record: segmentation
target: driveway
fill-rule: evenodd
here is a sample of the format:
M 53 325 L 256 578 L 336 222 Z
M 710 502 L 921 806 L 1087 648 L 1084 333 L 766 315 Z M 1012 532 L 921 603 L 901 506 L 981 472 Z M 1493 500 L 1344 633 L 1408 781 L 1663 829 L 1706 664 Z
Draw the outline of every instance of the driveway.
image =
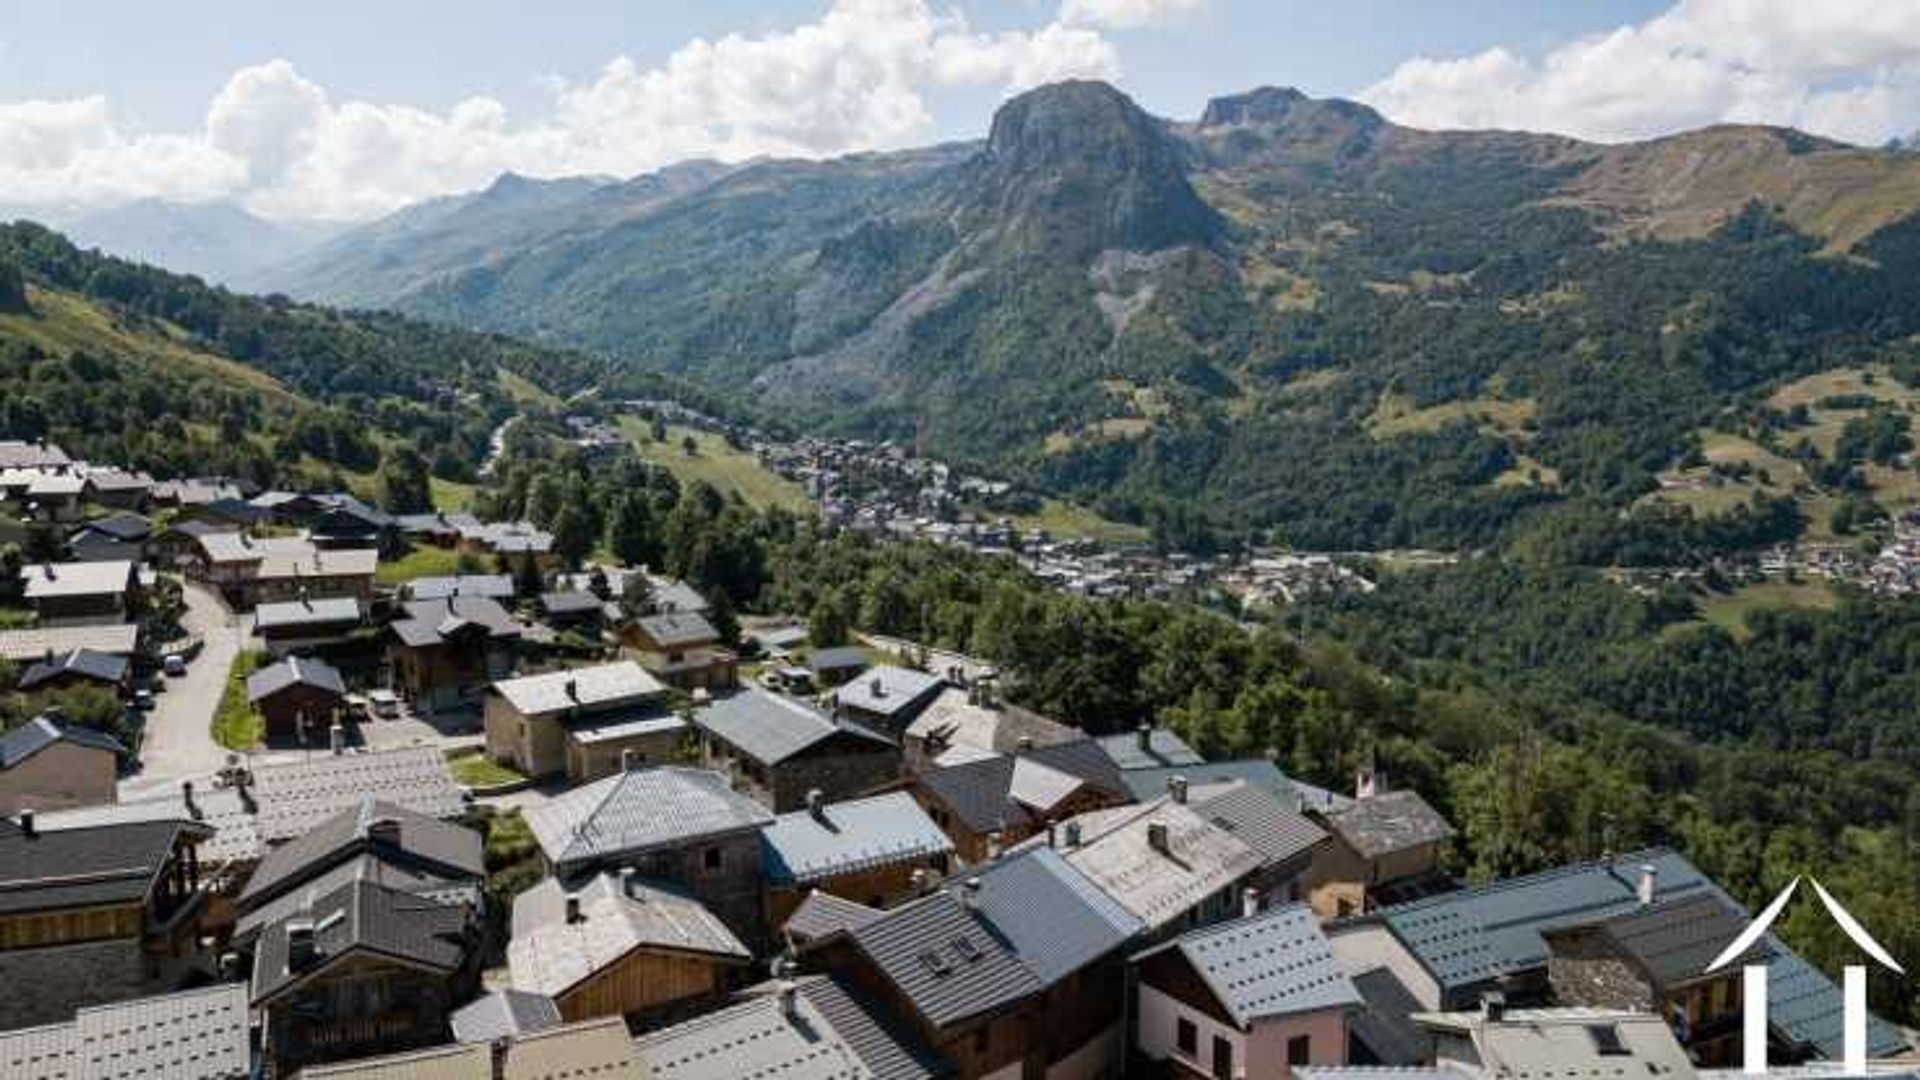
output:
M 228 676 L 241 647 L 245 619 L 234 616 L 212 591 L 189 581 L 183 587 L 186 610 L 181 621 L 187 633 L 201 637 L 204 646 L 182 677 L 157 676 L 165 680 L 166 690 L 156 696 L 156 706 L 147 716 L 141 754 L 142 771 L 122 782 L 122 797 L 174 785 L 181 779 L 198 778 L 217 772 L 225 763 L 228 751 L 213 740 L 210 728 Z

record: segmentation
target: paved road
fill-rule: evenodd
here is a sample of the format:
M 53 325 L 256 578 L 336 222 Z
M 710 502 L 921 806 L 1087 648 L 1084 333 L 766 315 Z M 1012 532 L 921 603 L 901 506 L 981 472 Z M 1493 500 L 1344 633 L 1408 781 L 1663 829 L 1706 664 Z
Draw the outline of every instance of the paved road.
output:
M 141 754 L 142 770 L 121 783 L 123 797 L 170 786 L 185 778 L 196 778 L 214 773 L 224 765 L 227 751 L 213 740 L 210 729 L 227 678 L 241 647 L 242 625 L 210 590 L 189 581 L 183 588 L 186 610 L 181 622 L 187 633 L 201 636 L 204 646 L 183 677 L 165 678 L 166 690 L 156 696 L 156 707 L 147 717 Z

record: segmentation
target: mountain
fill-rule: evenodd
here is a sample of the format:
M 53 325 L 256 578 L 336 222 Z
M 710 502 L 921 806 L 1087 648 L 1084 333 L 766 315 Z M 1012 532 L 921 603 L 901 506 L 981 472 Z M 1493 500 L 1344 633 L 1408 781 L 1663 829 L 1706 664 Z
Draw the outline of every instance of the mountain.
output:
M 592 211 L 614 188 L 470 228 L 448 221 L 430 243 L 338 241 L 326 266 L 286 278 L 284 288 L 590 350 L 634 370 L 673 372 L 779 408 L 783 420 L 868 435 L 910 438 L 922 424 L 933 447 L 1093 501 L 1108 515 L 1190 534 L 1256 532 L 1312 546 L 1551 544 L 1600 559 L 1647 558 L 1828 530 L 1836 504 L 1870 497 L 1898 510 L 1920 494 L 1827 457 L 1830 440 L 1787 431 L 1769 396 L 1797 379 L 1865 365 L 1899 384 L 1909 336 L 1920 333 L 1920 299 L 1899 283 L 1920 268 L 1920 154 L 1856 148 L 1779 128 L 1728 125 L 1620 146 L 1509 131 L 1423 131 L 1395 125 L 1364 105 L 1270 87 L 1215 100 L 1191 123 L 1152 117 L 1111 86 L 1082 82 L 1043 87 L 1005 102 L 983 141 L 825 161 L 763 161 L 706 173 L 605 214 Z M 1813 447 L 1805 482 L 1757 483 L 1740 470 Z M 1738 497 L 1677 501 L 1670 490 L 1698 481 Z
M 63 231 L 80 245 L 235 287 L 248 287 L 262 269 L 296 257 L 344 230 L 345 224 L 319 221 L 267 221 L 230 202 L 187 204 L 148 199 L 81 215 L 62 224 Z

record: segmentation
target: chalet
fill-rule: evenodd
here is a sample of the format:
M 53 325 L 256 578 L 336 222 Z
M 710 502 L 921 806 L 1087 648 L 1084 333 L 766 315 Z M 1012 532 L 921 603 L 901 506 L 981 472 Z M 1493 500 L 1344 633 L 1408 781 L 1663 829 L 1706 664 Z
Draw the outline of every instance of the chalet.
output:
M 456 595 L 434 599 L 417 599 L 404 605 L 404 617 L 389 625 L 390 637 L 387 653 L 393 687 L 416 709 L 428 713 L 471 706 L 479 702 L 490 683 L 506 677 L 512 670 L 516 648 L 525 630 L 496 600 L 479 596 Z
M 57 445 L 41 440 L 0 440 L 0 469 L 35 469 L 58 468 L 72 465 L 73 461 L 65 451 Z
M 442 548 L 452 548 L 458 546 L 463 530 L 479 529 L 481 524 L 477 518 L 465 513 L 429 513 L 399 516 L 395 521 L 403 537 L 412 542 L 423 543 Z
M 632 868 L 646 879 L 674 886 L 700 900 L 746 941 L 760 941 L 764 879 L 760 830 L 775 819 L 760 804 L 731 790 L 723 777 L 710 771 L 659 765 L 625 771 L 569 791 L 523 812 L 549 869 L 569 881 L 605 869 Z
M 91 468 L 86 473 L 85 498 L 96 505 L 126 511 L 137 511 L 146 507 L 150 502 L 155 483 L 149 474 L 111 468 Z
M 474 830 L 366 797 L 360 803 L 326 818 L 307 832 L 265 853 L 236 899 L 235 941 L 249 943 L 267 926 L 298 912 L 308 896 L 326 894 L 353 882 L 369 881 L 398 892 L 431 897 L 440 902 L 463 901 L 479 915 L 485 914 L 485 869 L 482 838 Z
M 607 602 L 591 592 L 585 591 L 544 592 L 538 599 L 540 614 L 548 625 L 558 629 L 598 634 L 605 625 Z
M 1071 864 L 1144 925 L 1148 934 L 1161 938 L 1233 917 L 1250 905 L 1248 887 L 1260 870 L 1261 855 L 1233 834 L 1201 816 L 1188 804 L 1169 796 L 1147 804 L 1090 812 L 1069 820 L 1054 830 L 1058 849 Z
M 945 754 L 957 750 L 983 756 L 1010 753 L 1082 739 L 1081 731 L 1000 700 L 991 682 L 976 681 L 966 686 L 945 686 L 903 732 L 903 751 L 906 769 L 916 773 L 933 767 Z
M 834 935 L 847 932 L 883 916 L 886 911 L 815 889 L 809 890 L 799 903 L 775 929 L 790 951 L 802 951 Z
M 865 650 L 853 645 L 810 649 L 805 662 L 817 684 L 823 687 L 836 687 L 849 682 L 873 665 Z
M 1656 849 L 1571 865 L 1397 904 L 1327 925 L 1330 946 L 1371 1007 L 1355 1018 L 1353 1033 L 1361 1058 L 1388 1064 L 1417 1064 L 1420 1039 L 1391 1020 L 1413 1012 L 1472 1008 L 1496 988 L 1515 1004 L 1546 1002 L 1551 994 L 1547 931 L 1704 893 L 1732 903 L 1722 890 L 1681 855 L 1668 849 Z M 1843 1051 L 1840 992 L 1828 978 L 1769 935 L 1768 1000 L 1777 1061 L 1801 1060 L 1810 1055 L 1838 1059 Z M 1900 1052 L 1905 1045 L 1897 1030 L 1874 1017 L 1867 1024 L 1868 1051 L 1874 1058 Z
M 1294 1069 L 1305 1066 L 1339 1066 L 1347 1063 L 1347 1017 L 1361 1006 L 1360 996 L 1335 959 L 1310 908 L 1296 904 L 1253 913 L 1241 919 L 1194 930 L 1133 957 L 1135 996 L 1135 1038 L 1138 1051 L 1149 1060 L 1176 1065 L 1169 1074 L 1263 1080 L 1291 1080 Z
M 563 1018 L 570 1022 L 605 1016 L 622 1016 L 635 1023 L 652 1024 L 685 1016 L 717 1004 L 752 961 L 752 954 L 725 924 L 697 900 L 669 886 L 643 880 L 630 870 L 599 873 L 571 890 L 549 877 L 515 899 L 508 957 L 513 989 L 551 998 Z
M 323 497 L 305 493 L 284 491 L 266 491 L 248 501 L 250 505 L 261 514 L 263 519 L 284 527 L 308 528 L 330 507 L 328 501 Z
M 869 669 L 856 679 L 840 684 L 833 693 L 836 712 L 896 736 L 903 733 L 915 717 L 930 704 L 947 684 L 940 676 L 901 667 L 881 666 Z
M 72 560 L 78 562 L 143 562 L 147 556 L 152 527 L 148 519 L 132 512 L 120 512 L 87 522 L 74 529 L 68 536 L 67 547 Z
M 1081 740 L 933 768 L 912 778 L 905 787 L 928 814 L 953 840 L 958 858 L 966 864 L 978 863 L 1081 812 L 1122 805 L 1130 800 L 1112 763 L 1091 739 Z
M 18 496 L 25 503 L 28 515 L 31 519 L 42 522 L 69 523 L 80 520 L 83 515 L 86 490 L 86 479 L 80 472 L 63 469 L 34 471 L 28 478 L 25 486 Z
M 127 752 L 115 739 L 86 727 L 59 723 L 49 716 L 40 716 L 0 736 L 0 815 L 11 816 L 28 809 L 41 811 L 114 802 L 120 762 Z
M 248 511 L 246 521 L 257 520 L 257 515 L 243 500 L 249 497 L 239 484 L 223 478 L 207 478 L 203 477 L 161 481 L 155 485 L 152 494 L 153 500 L 157 505 L 179 509 L 183 512 L 223 503 L 237 504 Z
M 877 1080 L 936 1080 L 951 1075 L 953 1068 L 912 1036 L 897 1019 L 885 1014 L 848 983 L 830 976 L 806 976 L 794 979 L 779 979 L 742 993 L 731 1006 L 639 1037 L 634 1043 L 635 1053 L 651 1080 L 735 1080 L 746 1061 L 764 1076 L 873 1078 Z
M 47 692 L 89 686 L 107 690 L 121 696 L 131 693 L 132 669 L 129 657 L 83 648 L 62 653 L 49 654 L 29 666 L 20 674 L 17 685 L 22 692 Z
M 87 1078 L 126 1080 L 245 1080 L 252 1075 L 250 1027 L 245 984 L 235 982 L 81 1008 L 69 1020 L 16 1031 L 0 1031 L 0 1075 L 13 1080 L 81 1080 Z
M 350 495 L 339 494 L 324 497 L 329 505 L 311 524 L 309 532 L 314 543 L 323 550 L 366 549 L 389 555 L 398 555 L 404 549 L 404 539 L 396 519 Z
M 863 798 L 834 803 L 817 798 L 800 810 L 783 814 L 761 831 L 763 863 L 766 880 L 767 926 L 779 929 L 809 895 L 833 895 L 879 909 L 924 892 L 926 885 L 947 873 L 953 844 L 904 791 Z
M 204 546 L 202 542 L 204 537 L 216 534 L 238 532 L 236 527 L 211 522 L 195 520 L 179 521 L 171 521 L 149 542 L 150 553 L 158 564 L 185 570 L 196 576 L 202 576 Z
M 1432 1046 L 1430 1069 L 1423 1070 L 1446 1080 L 1494 1080 L 1501 1077 L 1570 1076 L 1665 1076 L 1691 1080 L 1698 1074 L 1660 1017 L 1645 1013 L 1592 1009 L 1509 1009 L 1496 996 L 1478 1010 L 1416 1014 L 1409 1019 L 1424 1043 Z M 1354 1080 L 1382 1074 L 1379 1069 L 1316 1065 L 1298 1070 L 1302 1080 Z
M 534 777 L 564 775 L 578 782 L 617 772 L 623 763 L 646 764 L 674 760 L 689 728 L 685 720 L 665 708 L 667 688 L 632 660 L 503 680 L 489 687 L 484 705 L 487 754 L 494 760 Z
M 0 822 L 0 968 L 12 987 L 33 987 L 33 992 L 0 995 L 0 1029 L 63 1020 L 77 1008 L 171 990 L 200 962 L 197 941 L 204 896 L 200 891 L 198 845 L 213 830 L 193 821 L 157 820 L 103 827 L 41 830 L 33 810 L 21 809 L 13 819 Z
M 1194 787 L 1188 795 L 1184 778 L 1176 777 L 1169 781 L 1170 792 L 1177 801 L 1185 797 L 1196 813 L 1251 847 L 1261 858 L 1259 870 L 1247 886 L 1256 892 L 1261 906 L 1272 906 L 1306 899 L 1308 878 L 1313 861 L 1331 842 L 1329 834 L 1295 806 L 1284 803 L 1265 787 L 1240 779 Z
M 138 610 L 141 594 L 139 578 L 133 562 L 118 561 L 29 565 L 23 568 L 24 597 L 42 625 L 108 624 L 125 622 Z
M 244 602 L 249 605 L 302 598 L 352 597 L 365 605 L 371 603 L 379 555 L 375 550 L 354 548 L 350 549 L 315 549 L 311 553 L 269 552 L 259 563 L 256 577 L 250 590 L 243 590 Z
M 1362 794 L 1343 808 L 1319 816 L 1333 840 L 1316 858 L 1310 873 L 1309 900 L 1322 917 L 1341 917 L 1359 913 L 1381 904 L 1410 899 L 1449 887 L 1439 868 L 1444 844 L 1455 834 L 1450 824 L 1413 790 L 1376 793 L 1363 781 Z
M 1767 962 L 1772 950 L 1762 943 L 1716 972 L 1707 970 L 1715 959 L 1746 927 L 1745 915 L 1717 896 L 1701 893 L 1659 903 L 1648 903 L 1614 916 L 1542 930 L 1549 951 L 1547 970 L 1552 999 L 1564 1006 L 1621 1009 L 1664 1016 L 1696 1065 L 1734 1067 L 1741 1053 L 1742 964 Z
M 253 634 L 261 640 L 267 651 L 276 656 L 285 656 L 297 651 L 310 650 L 343 642 L 364 624 L 360 601 L 352 597 L 313 599 L 304 597 L 291 601 L 261 604 L 254 610 Z
M 290 657 L 252 673 L 246 680 L 248 704 L 264 721 L 265 737 L 270 742 L 312 745 L 328 739 L 328 732 L 343 719 L 346 691 L 345 682 L 339 671 L 322 661 L 310 658 Z
M 623 641 L 636 655 L 643 667 L 667 684 L 683 690 L 703 689 L 717 691 L 733 687 L 737 682 L 737 658 L 731 650 L 724 647 L 719 633 L 703 615 L 695 612 L 671 612 L 645 616 L 631 622 L 622 629 Z
M 123 657 L 130 657 L 137 651 L 140 627 L 132 623 L 116 623 L 46 627 L 36 626 L 12 630 L 0 630 L 0 659 L 16 664 L 29 664 L 43 659 L 49 654 L 60 654 L 83 649 Z
M 449 1037 L 449 1017 L 478 987 L 480 923 L 470 905 L 405 892 L 370 881 L 352 881 L 326 893 L 304 894 L 302 909 L 260 929 L 254 952 L 250 1004 L 261 1016 L 262 1057 L 272 1075 L 289 1075 L 311 1064 L 441 1043 Z
M 516 591 L 510 575 L 456 575 L 448 576 L 416 578 L 406 584 L 403 589 L 408 600 L 419 601 L 447 600 L 459 598 L 470 599 L 485 599 L 508 604 L 514 599 Z
M 695 712 L 694 719 L 700 741 L 703 766 L 728 774 L 735 786 L 780 813 L 805 807 L 811 795 L 822 794 L 831 801 L 865 793 L 895 779 L 899 773 L 900 751 L 892 739 L 852 721 L 836 719 L 798 700 L 748 687 Z
M 1108 897 L 1053 849 L 1039 848 L 983 866 L 976 874 L 809 944 L 799 955 L 808 969 L 829 972 L 904 1024 L 914 1041 L 927 1046 L 962 1078 L 1014 1076 L 1099 1076 L 1117 1069 L 1124 1051 L 1125 947 L 1143 931 L 1142 922 Z

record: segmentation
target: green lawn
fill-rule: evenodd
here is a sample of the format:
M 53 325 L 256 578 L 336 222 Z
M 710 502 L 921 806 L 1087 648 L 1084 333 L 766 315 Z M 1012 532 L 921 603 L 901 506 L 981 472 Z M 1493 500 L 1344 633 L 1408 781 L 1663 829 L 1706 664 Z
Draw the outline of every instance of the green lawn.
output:
M 396 585 L 421 577 L 450 576 L 459 572 L 460 554 L 452 550 L 427 545 L 415 547 L 400 559 L 382 561 L 376 569 L 376 579 L 379 584 Z
M 484 753 L 471 753 L 448 754 L 450 771 L 457 783 L 469 787 L 492 787 L 524 781 L 526 777 L 522 773 L 492 761 Z
M 475 485 L 447 480 L 437 477 L 430 477 L 430 491 L 434 509 L 441 513 L 450 513 L 468 510 L 471 505 L 476 492 Z
M 517 404 L 554 408 L 561 404 L 561 399 L 527 378 L 503 368 L 499 372 L 499 383 L 502 390 Z
M 639 416 L 622 416 L 618 424 L 642 458 L 665 467 L 683 482 L 703 481 L 724 493 L 735 493 L 755 507 L 780 507 L 797 512 L 809 512 L 813 506 L 801 487 L 764 467 L 750 452 L 732 448 L 718 435 L 669 424 L 665 443 L 651 442 L 649 421 Z M 683 440 L 690 435 L 695 439 L 696 451 L 691 457 L 684 452 Z
M 1752 612 L 1764 609 L 1797 608 L 1828 610 L 1836 606 L 1838 598 L 1825 582 L 1763 582 L 1743 586 L 1728 594 L 1713 594 L 1700 603 L 1702 618 L 1708 623 L 1738 636 L 1747 634 L 1746 620 Z
M 231 750 L 248 751 L 264 738 L 264 725 L 261 717 L 254 713 L 247 700 L 246 678 L 267 663 L 267 654 L 259 651 L 243 651 L 237 658 L 228 676 L 212 725 L 212 735 L 216 742 Z
M 1011 521 L 1021 530 L 1044 529 L 1050 537 L 1057 539 L 1085 538 L 1113 545 L 1143 543 L 1149 539 L 1149 532 L 1143 527 L 1107 519 L 1089 508 L 1057 499 L 1047 499 L 1038 512 L 1012 516 Z

